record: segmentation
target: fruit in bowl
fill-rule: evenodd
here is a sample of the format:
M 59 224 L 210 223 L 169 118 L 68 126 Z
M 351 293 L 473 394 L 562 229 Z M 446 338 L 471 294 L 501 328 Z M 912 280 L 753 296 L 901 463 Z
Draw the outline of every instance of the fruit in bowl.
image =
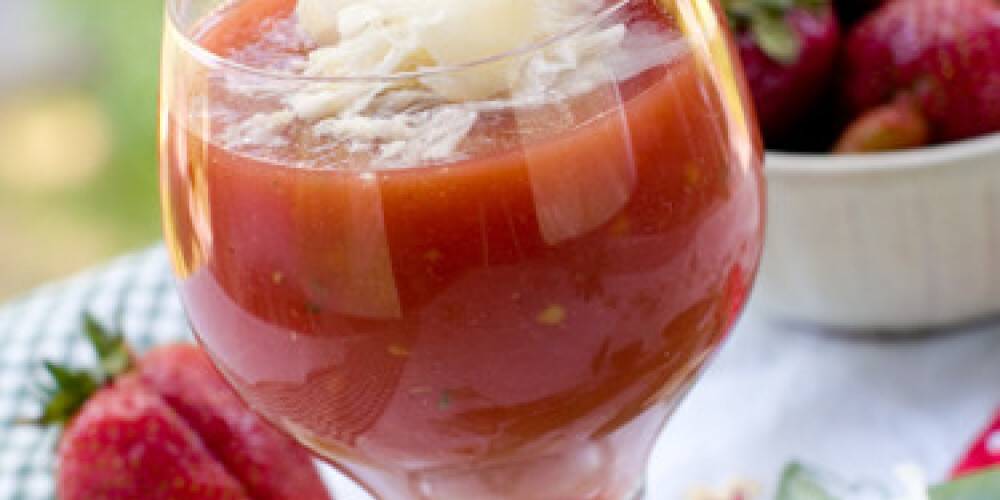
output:
M 791 131 L 821 136 L 836 152 L 851 153 L 896 150 L 961 140 L 1000 131 L 1000 1 L 986 0 L 723 0 L 753 96 L 768 147 L 788 150 L 787 136 Z M 792 145 L 790 149 L 820 152 L 822 147 Z M 832 135 L 822 127 L 832 123 L 837 127 Z M 837 16 L 845 16 L 852 22 L 842 25 Z
M 823 91 L 834 65 L 840 38 L 840 27 L 835 13 L 829 0 L 724 0 L 723 4 L 731 27 L 736 33 L 736 41 L 762 129 L 766 137 L 781 137 L 809 111 Z
M 1000 241 L 1000 122 L 1000 2 L 989 0 L 837 0 L 807 7 L 818 13 L 832 6 L 842 30 L 834 64 L 803 114 L 793 120 L 784 134 L 774 134 L 761 117 L 767 147 L 768 227 L 763 264 L 757 285 L 757 303 L 774 316 L 850 330 L 908 331 L 948 326 L 1000 313 L 1000 286 L 995 279 Z M 751 88 L 755 87 L 755 61 L 744 57 Z M 795 0 L 759 0 L 760 5 L 795 5 Z M 739 24 L 733 24 L 738 41 L 745 37 Z
M 844 47 L 840 86 L 844 109 L 854 118 L 838 143 L 838 149 L 848 153 L 922 146 L 927 143 L 942 143 L 979 136 L 1000 130 L 1000 4 L 993 0 L 897 0 L 887 4 L 866 17 L 851 30 Z M 896 130 L 906 130 L 903 135 L 890 142 L 891 148 L 882 146 L 886 137 L 892 137 Z M 902 118 L 903 128 L 884 118 L 887 114 Z M 908 131 L 924 128 L 924 134 L 913 134 Z

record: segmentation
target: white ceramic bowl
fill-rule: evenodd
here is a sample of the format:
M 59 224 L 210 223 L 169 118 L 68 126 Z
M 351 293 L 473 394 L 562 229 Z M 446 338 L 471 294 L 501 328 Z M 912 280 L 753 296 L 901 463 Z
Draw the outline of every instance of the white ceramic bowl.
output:
M 767 153 L 768 223 L 763 262 L 756 290 L 758 305 L 776 317 L 853 330 L 912 330 L 947 326 L 1000 313 L 1000 133 L 980 138 L 904 152 L 841 156 L 792 154 L 772 152 Z

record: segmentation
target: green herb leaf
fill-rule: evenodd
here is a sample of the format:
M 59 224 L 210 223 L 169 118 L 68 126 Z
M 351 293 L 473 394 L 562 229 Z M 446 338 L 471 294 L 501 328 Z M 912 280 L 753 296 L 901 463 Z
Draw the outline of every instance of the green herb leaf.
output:
M 820 483 L 820 479 L 815 472 L 799 463 L 793 462 L 786 467 L 782 474 L 775 500 L 835 500 Z
M 438 409 L 445 410 L 451 407 L 452 401 L 452 396 L 449 390 L 443 390 L 440 394 L 438 402 Z
M 966 476 L 932 487 L 929 492 L 931 500 L 993 500 L 1000 499 L 1000 466 L 995 466 L 970 475 Z

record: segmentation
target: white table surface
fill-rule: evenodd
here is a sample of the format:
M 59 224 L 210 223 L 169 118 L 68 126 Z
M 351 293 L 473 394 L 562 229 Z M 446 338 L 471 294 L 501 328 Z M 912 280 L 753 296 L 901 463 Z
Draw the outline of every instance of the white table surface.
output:
M 907 462 L 921 466 L 931 482 L 941 481 L 1000 403 L 1000 325 L 982 325 L 920 338 L 877 339 L 837 335 L 803 326 L 777 325 L 750 308 L 719 355 L 667 427 L 655 452 L 651 477 L 653 498 L 677 498 L 690 482 L 718 483 L 735 474 L 772 484 L 789 460 L 800 460 L 827 468 L 849 479 L 889 480 L 894 466 Z

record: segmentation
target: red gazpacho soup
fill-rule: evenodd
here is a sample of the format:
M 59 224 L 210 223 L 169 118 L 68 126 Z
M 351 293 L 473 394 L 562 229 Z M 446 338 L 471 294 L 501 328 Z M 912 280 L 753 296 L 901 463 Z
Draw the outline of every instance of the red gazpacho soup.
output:
M 295 119 L 277 129 L 278 140 L 244 149 L 221 139 L 227 121 L 252 125 L 254 101 L 211 75 L 164 93 L 164 104 L 203 96 L 199 110 L 177 105 L 163 111 L 161 178 L 166 236 L 186 310 L 198 337 L 227 378 L 252 407 L 384 498 L 566 500 L 618 500 L 641 483 L 643 465 L 663 424 L 741 310 L 758 263 L 762 234 L 760 147 L 721 90 L 710 84 L 712 70 L 682 38 L 675 18 L 654 0 L 635 0 L 618 12 L 628 33 L 661 38 L 664 56 L 622 81 L 610 81 L 559 102 L 481 113 L 458 147 L 463 155 L 414 165 L 381 165 L 343 144 L 327 146 Z M 294 3 L 289 0 L 242 0 L 211 14 L 191 36 L 207 51 L 245 65 L 301 60 L 310 48 L 292 26 Z

